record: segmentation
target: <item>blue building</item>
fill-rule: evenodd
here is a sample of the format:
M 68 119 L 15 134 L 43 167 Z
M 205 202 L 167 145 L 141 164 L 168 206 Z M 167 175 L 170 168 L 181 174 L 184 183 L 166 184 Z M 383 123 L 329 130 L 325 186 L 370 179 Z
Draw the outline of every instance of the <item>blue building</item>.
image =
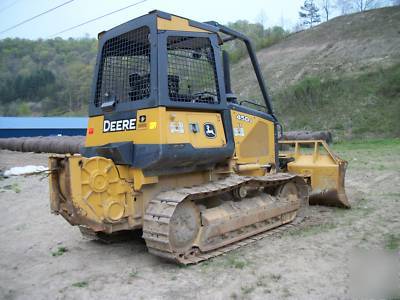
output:
M 67 136 L 86 135 L 86 131 L 88 120 L 86 117 L 0 117 L 0 138 L 19 137 L 46 136 L 66 135 Z

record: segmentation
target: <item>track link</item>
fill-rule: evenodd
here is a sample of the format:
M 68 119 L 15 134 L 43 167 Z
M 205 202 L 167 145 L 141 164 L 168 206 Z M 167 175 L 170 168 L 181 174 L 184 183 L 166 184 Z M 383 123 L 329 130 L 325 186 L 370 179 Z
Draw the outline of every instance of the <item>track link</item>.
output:
M 286 224 L 294 219 L 296 212 L 289 212 L 275 217 L 270 220 L 259 229 L 250 234 L 239 236 L 236 239 L 228 238 L 226 243 L 215 249 L 211 249 L 207 251 L 202 251 L 195 247 L 190 250 L 183 253 L 175 250 L 170 241 L 170 222 L 176 208 L 181 203 L 186 200 L 198 200 L 214 196 L 233 191 L 243 185 L 261 187 L 276 187 L 292 180 L 303 183 L 301 193 L 302 201 L 308 202 L 308 195 L 304 181 L 298 176 L 286 173 L 281 173 L 260 177 L 253 177 L 232 175 L 224 179 L 212 182 L 202 185 L 168 191 L 158 194 L 156 198 L 150 201 L 144 217 L 143 232 L 143 237 L 150 253 L 185 265 L 197 263 L 228 252 L 249 244 L 293 226 L 293 224 Z

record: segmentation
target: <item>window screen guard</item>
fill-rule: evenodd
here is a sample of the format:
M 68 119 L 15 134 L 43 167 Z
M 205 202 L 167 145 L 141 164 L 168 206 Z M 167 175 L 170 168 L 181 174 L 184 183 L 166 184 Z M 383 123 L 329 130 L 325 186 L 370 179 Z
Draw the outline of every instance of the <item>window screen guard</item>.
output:
M 104 102 L 114 101 L 118 103 L 141 100 L 150 97 L 150 53 L 149 28 L 145 26 L 139 28 L 123 34 L 106 41 L 103 47 L 96 87 L 94 102 L 95 106 L 100 107 Z
M 219 104 L 220 98 L 218 87 L 218 81 L 216 73 L 215 58 L 212 46 L 209 38 L 203 37 L 169 36 L 167 39 L 168 65 L 168 90 L 170 101 L 200 103 L 215 104 Z

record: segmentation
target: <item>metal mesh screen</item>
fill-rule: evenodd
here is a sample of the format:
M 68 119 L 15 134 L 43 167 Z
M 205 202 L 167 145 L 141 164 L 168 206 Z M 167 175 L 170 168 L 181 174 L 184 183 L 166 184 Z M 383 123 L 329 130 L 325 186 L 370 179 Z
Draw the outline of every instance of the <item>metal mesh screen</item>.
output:
M 149 28 L 144 26 L 108 40 L 103 46 L 94 102 L 95 106 L 101 106 L 102 103 L 114 100 L 117 102 L 126 102 L 140 100 L 149 97 L 150 93 L 150 53 Z
M 218 82 L 216 73 L 214 52 L 209 39 L 201 37 L 184 37 L 170 36 L 167 40 L 168 62 L 168 86 L 169 96 L 172 101 L 204 103 L 213 104 L 218 104 L 220 97 L 218 89 Z

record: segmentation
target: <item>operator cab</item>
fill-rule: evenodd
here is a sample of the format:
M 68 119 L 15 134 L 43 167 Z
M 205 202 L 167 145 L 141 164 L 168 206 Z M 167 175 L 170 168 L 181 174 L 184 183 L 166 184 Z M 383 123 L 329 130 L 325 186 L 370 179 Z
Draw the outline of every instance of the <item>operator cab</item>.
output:
M 278 165 L 278 158 L 276 149 L 277 133 L 277 124 L 251 42 L 247 37 L 215 22 L 200 23 L 184 18 L 158 11 L 153 11 L 148 14 L 125 23 L 99 35 L 99 53 L 96 64 L 89 108 L 89 128 L 84 147 L 81 152 L 86 157 L 100 156 L 108 158 L 119 164 L 129 165 L 142 169 L 149 174 L 174 173 L 210 169 L 217 164 L 224 164 L 233 157 L 238 164 Z M 233 94 L 231 87 L 228 53 L 222 50 L 223 44 L 237 39 L 245 43 L 261 94 L 261 104 L 247 100 L 241 101 Z
M 90 116 L 101 115 L 108 112 L 114 112 L 129 111 L 160 106 L 185 109 L 221 111 L 232 107 L 251 106 L 260 112 L 265 111 L 271 120 L 276 121 L 252 45 L 247 37 L 215 22 L 200 23 L 159 11 L 153 11 L 149 14 L 130 21 L 105 32 L 99 33 L 99 46 L 101 53 L 97 59 L 92 91 L 92 99 L 89 111 Z M 229 61 L 227 53 L 221 50 L 222 44 L 238 39 L 245 43 L 258 81 L 264 102 L 262 104 L 247 100 L 238 103 L 237 97 L 232 93 L 230 80 Z

